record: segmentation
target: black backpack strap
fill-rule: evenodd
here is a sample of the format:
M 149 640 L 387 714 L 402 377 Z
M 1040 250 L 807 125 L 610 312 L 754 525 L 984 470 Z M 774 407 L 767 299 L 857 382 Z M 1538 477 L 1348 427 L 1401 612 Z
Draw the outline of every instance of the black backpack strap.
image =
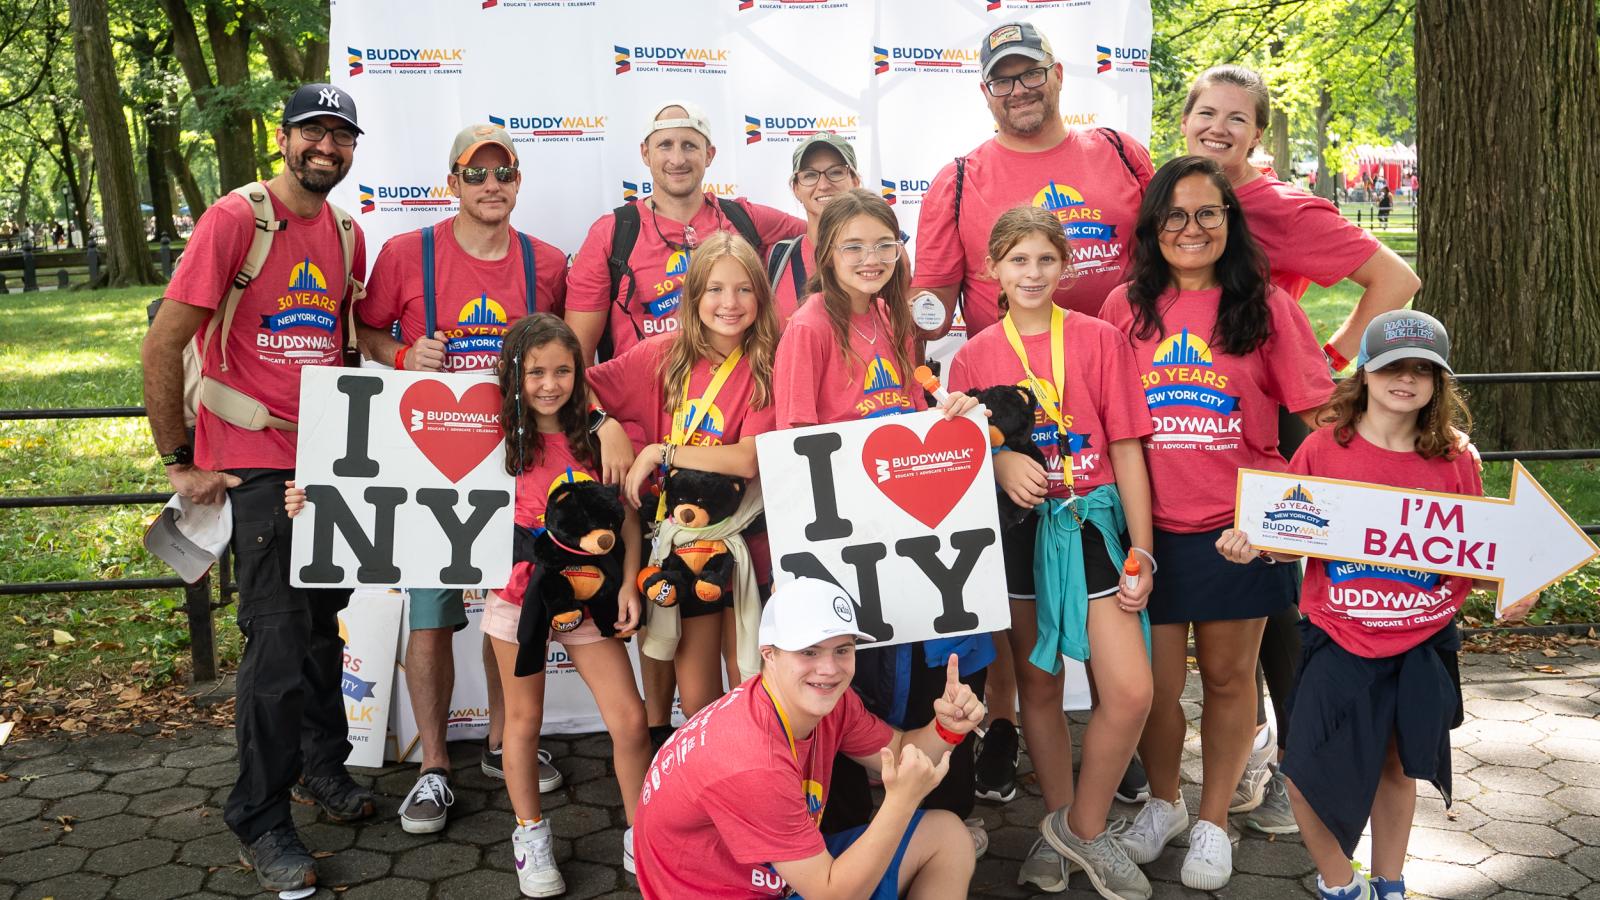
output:
M 1126 154 L 1125 147 L 1120 135 L 1113 129 L 1102 127 L 1095 129 L 1110 142 L 1118 154 L 1125 168 L 1137 184 L 1138 177 Z
M 525 303 L 529 314 L 536 312 L 536 264 L 534 246 L 530 237 L 522 232 L 513 230 L 521 249 L 525 287 Z
M 768 261 L 767 274 L 770 285 L 775 291 L 786 269 L 793 279 L 797 306 L 805 302 L 804 286 L 806 275 L 802 255 L 799 251 L 804 236 L 798 236 L 780 242 L 774 245 L 772 254 Z
M 953 212 L 955 229 L 958 247 L 960 243 L 960 219 L 967 158 L 963 156 L 959 156 L 954 159 L 955 172 L 953 189 Z M 952 318 L 955 312 L 964 309 L 964 278 L 962 282 L 956 286 L 956 298 Z
M 756 250 L 758 257 L 763 256 L 766 248 L 762 242 L 758 231 L 747 210 L 735 200 L 723 198 L 717 198 L 718 205 L 722 213 L 734 227 L 737 232 Z
M 796 307 L 803 305 L 806 299 L 805 285 L 807 280 L 807 274 L 802 254 L 799 250 L 802 238 L 796 237 L 794 241 L 794 251 L 790 259 L 789 268 L 793 281 L 796 299 Z
M 431 338 L 436 330 L 435 267 L 434 238 L 433 226 L 429 225 L 419 229 L 421 237 L 424 314 L 424 337 Z
M 639 340 L 643 342 L 644 336 L 637 323 L 633 321 L 629 309 L 635 279 L 629 261 L 641 230 L 641 215 L 636 201 L 621 205 L 613 210 L 613 228 L 610 255 L 607 260 L 610 282 L 610 301 L 615 313 L 620 312 L 633 327 Z M 609 326 L 603 332 L 598 348 L 598 358 L 602 361 L 610 357 L 614 348 Z M 626 296 L 620 291 L 624 277 L 629 282 Z

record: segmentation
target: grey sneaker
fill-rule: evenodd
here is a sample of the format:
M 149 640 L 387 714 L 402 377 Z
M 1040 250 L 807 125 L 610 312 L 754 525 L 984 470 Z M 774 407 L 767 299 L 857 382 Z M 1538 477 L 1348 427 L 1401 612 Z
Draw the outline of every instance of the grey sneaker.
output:
M 986 822 L 980 817 L 971 817 L 964 820 L 965 825 L 974 844 L 975 859 L 982 859 L 988 850 L 990 841 L 987 831 Z
M 1267 782 L 1272 775 L 1272 764 L 1276 757 L 1276 746 L 1273 736 L 1273 729 L 1269 726 L 1260 733 L 1265 739 L 1265 746 L 1253 746 L 1245 768 L 1230 804 L 1229 813 L 1250 812 L 1263 802 Z
M 1299 832 L 1299 827 L 1295 819 L 1287 793 L 1285 780 L 1280 771 L 1274 767 L 1261 804 L 1247 816 L 1246 822 L 1249 827 L 1268 834 L 1295 834 Z
M 1020 868 L 1017 880 L 1019 886 L 1030 885 L 1039 890 L 1049 893 L 1059 893 L 1066 890 L 1068 882 L 1068 863 L 1042 836 L 1035 841 Z
M 239 858 L 243 865 L 254 870 L 262 889 L 268 891 L 294 891 L 314 886 L 317 880 L 315 861 L 300 840 L 294 827 L 290 825 L 271 830 L 250 844 L 241 846 Z
M 1142 865 L 1155 861 L 1161 854 L 1165 846 L 1188 829 L 1189 825 L 1185 803 L 1180 793 L 1176 803 L 1170 803 L 1152 796 L 1138 812 L 1131 826 L 1117 836 L 1126 854 L 1135 864 Z
M 1096 891 L 1107 900 L 1150 900 L 1154 891 L 1144 874 L 1128 857 L 1111 829 L 1106 829 L 1091 840 L 1085 841 L 1072 832 L 1067 821 L 1068 808 L 1064 807 L 1042 819 L 1040 828 L 1045 838 L 1058 853 L 1084 869 Z
M 335 775 L 310 777 L 302 775 L 298 783 L 291 788 L 291 799 L 303 804 L 320 806 L 334 822 L 347 823 L 371 817 L 376 811 L 376 801 L 371 791 L 355 783 L 346 772 L 342 771 Z
M 564 781 L 562 774 L 553 764 L 553 757 L 546 749 L 540 749 L 537 754 L 539 765 L 539 789 L 541 793 L 549 793 L 558 789 L 563 785 Z
M 400 806 L 399 813 L 403 830 L 408 833 L 421 834 L 435 833 L 443 830 L 446 824 L 448 807 L 453 804 L 455 798 L 448 784 L 448 773 L 442 769 L 431 769 L 423 772 Z

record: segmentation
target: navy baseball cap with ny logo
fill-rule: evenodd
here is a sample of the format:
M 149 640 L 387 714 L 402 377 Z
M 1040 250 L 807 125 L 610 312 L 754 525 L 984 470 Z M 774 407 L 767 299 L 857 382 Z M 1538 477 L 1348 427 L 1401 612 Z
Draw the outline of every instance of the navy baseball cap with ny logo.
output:
M 285 105 L 283 121 L 284 125 L 293 124 L 321 116 L 332 116 L 345 120 L 358 134 L 362 132 L 357 122 L 356 102 L 347 92 L 331 84 L 321 83 L 304 84 L 296 89 Z

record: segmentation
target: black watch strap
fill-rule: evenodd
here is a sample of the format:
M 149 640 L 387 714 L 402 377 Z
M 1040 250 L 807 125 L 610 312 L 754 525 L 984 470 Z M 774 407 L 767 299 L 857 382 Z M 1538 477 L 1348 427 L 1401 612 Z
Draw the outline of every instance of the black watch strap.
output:
M 193 450 L 191 445 L 185 443 L 175 448 L 170 452 L 159 457 L 163 466 L 182 465 L 193 465 Z

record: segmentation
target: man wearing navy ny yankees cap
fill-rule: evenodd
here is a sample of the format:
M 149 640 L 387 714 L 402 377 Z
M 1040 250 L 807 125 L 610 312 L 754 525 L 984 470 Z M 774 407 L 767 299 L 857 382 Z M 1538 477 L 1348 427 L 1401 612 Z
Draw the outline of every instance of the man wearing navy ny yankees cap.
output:
M 327 202 L 327 194 L 348 174 L 360 132 L 354 98 L 331 83 L 300 86 L 286 102 L 276 140 L 284 168 L 272 179 L 250 183 L 220 198 L 199 220 L 143 344 L 144 393 L 153 439 L 174 491 L 194 502 L 219 505 L 229 500 L 238 587 L 237 621 L 246 641 L 236 680 L 236 726 L 240 771 L 224 810 L 224 820 L 242 843 L 240 857 L 267 890 L 301 889 L 316 883 L 316 863 L 301 841 L 290 813 L 290 797 L 319 805 L 338 821 L 366 818 L 376 809 L 372 793 L 352 780 L 344 767 L 350 748 L 341 693 L 342 649 L 337 615 L 348 603 L 350 590 L 296 588 L 289 583 L 290 529 L 283 507 L 285 484 L 294 474 L 301 366 L 338 366 L 351 340 L 344 313 L 359 295 L 366 265 L 363 236 L 350 216 Z M 203 378 L 192 446 L 185 427 L 183 351 L 203 329 Z
M 857 624 L 855 604 L 844 590 L 823 580 L 800 578 L 780 586 L 764 608 L 760 628 L 762 671 L 693 717 L 658 750 L 641 791 L 635 826 L 636 869 L 644 898 L 732 898 L 798 896 L 896 897 L 911 892 L 924 898 L 965 897 L 976 861 L 965 825 L 950 811 L 917 809 L 921 800 L 946 774 L 950 751 L 984 718 L 983 704 L 958 677 L 956 656 L 951 655 L 945 694 L 934 701 L 935 720 L 921 729 L 901 733 L 867 711 L 851 687 L 857 641 L 872 640 Z M 868 825 L 825 836 L 819 831 L 836 753 L 843 753 L 883 778 L 885 801 Z

